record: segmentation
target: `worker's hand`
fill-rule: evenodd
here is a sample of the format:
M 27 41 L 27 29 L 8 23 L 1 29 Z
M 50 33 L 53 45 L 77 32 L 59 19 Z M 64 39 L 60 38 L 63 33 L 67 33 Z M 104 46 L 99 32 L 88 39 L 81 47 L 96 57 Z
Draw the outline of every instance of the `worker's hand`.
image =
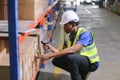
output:
M 40 55 L 42 60 L 50 60 L 48 59 L 52 58 L 50 54 L 43 54 L 41 55 Z
M 43 54 L 35 56 L 36 60 L 37 59 L 41 58 L 41 60 L 47 60 L 51 58 L 52 58 L 50 54 Z
M 52 46 L 53 45 L 48 44 L 44 44 L 43 46 L 44 50 L 49 50 L 53 52 L 57 52 L 60 51 Z
M 47 50 L 51 49 L 51 45 L 49 44 L 44 44 L 43 46 L 44 50 Z
M 41 55 L 36 55 L 34 56 L 36 60 L 37 59 L 41 58 Z

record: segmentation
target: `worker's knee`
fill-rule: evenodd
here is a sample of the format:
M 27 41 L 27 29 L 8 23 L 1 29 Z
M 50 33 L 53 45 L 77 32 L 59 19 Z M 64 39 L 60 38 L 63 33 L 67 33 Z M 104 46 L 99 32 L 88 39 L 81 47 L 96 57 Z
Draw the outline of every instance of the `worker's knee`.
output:
M 64 56 L 60 57 L 53 58 L 52 63 L 53 65 L 58 66 L 62 64 L 65 60 Z
M 52 64 L 56 66 L 57 66 L 58 63 L 57 58 L 55 58 L 52 60 Z

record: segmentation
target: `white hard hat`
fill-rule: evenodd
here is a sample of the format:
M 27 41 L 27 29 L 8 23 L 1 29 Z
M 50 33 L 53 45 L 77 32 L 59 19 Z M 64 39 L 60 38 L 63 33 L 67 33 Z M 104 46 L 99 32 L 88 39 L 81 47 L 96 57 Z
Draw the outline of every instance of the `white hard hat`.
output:
M 65 24 L 71 21 L 79 22 L 77 21 L 79 21 L 79 17 L 78 16 L 74 11 L 70 10 L 66 11 L 65 11 L 62 16 L 62 18 L 60 24 Z

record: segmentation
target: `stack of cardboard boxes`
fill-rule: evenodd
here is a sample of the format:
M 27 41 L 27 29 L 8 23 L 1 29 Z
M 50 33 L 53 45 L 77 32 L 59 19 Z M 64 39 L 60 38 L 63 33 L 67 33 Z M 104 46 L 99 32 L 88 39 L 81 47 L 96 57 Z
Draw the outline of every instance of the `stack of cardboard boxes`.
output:
M 35 65 L 37 64 L 37 63 L 35 59 L 34 56 L 37 55 L 38 47 L 38 41 L 37 37 L 27 37 L 25 41 L 24 41 L 22 45 L 21 43 L 20 50 L 20 76 L 21 80 L 31 80 L 34 73 L 36 67 L 40 65 Z M 39 64 L 39 61 L 38 63 Z
M 44 0 L 18 0 L 18 16 L 19 20 L 33 20 L 37 18 L 39 15 L 40 17 L 40 15 L 48 6 L 48 0 L 42 1 Z M 8 7 L 7 2 L 7 0 L 0 0 L 0 20 L 8 19 L 7 13 L 8 15 L 7 11 Z M 46 6 L 43 6 L 44 5 Z
M 19 51 L 20 63 L 19 61 L 20 69 L 20 80 L 31 80 L 32 77 L 35 71 L 36 67 L 39 67 L 40 60 L 36 60 L 34 57 L 39 51 L 39 53 L 41 52 L 40 49 L 43 50 L 40 43 L 41 42 L 41 38 L 42 32 L 40 28 L 36 30 L 35 31 L 30 33 L 30 34 L 19 46 Z M 48 7 L 48 0 L 18 0 L 18 16 L 19 20 L 34 20 L 44 12 Z M 9 58 L 10 54 L 9 56 L 8 34 L 6 33 L 0 33 L 0 80 L 10 80 L 10 63 Z M 8 6 L 7 4 L 7 0 L 0 0 L 0 20 L 6 20 L 8 19 L 7 15 L 8 16 L 7 10 Z M 53 19 L 56 20 L 56 17 L 54 12 L 53 15 Z M 26 27 L 26 24 L 22 23 L 21 27 Z M 3 25 L 3 22 L 2 23 Z M 28 25 L 28 22 L 27 23 Z
M 20 80 L 31 80 L 36 68 L 39 67 L 40 60 L 37 60 L 33 57 L 39 53 L 37 52 L 41 52 L 37 50 L 42 47 L 38 47 L 40 46 L 40 43 L 37 43 L 41 41 L 42 40 L 38 39 L 38 36 L 28 36 L 22 43 L 19 48 L 19 53 L 20 63 L 19 61 L 20 65 L 19 63 L 20 67 Z M 10 80 L 10 66 L 9 55 L 10 57 L 9 53 L 6 53 L 6 47 L 3 45 L 2 45 L 3 47 L 0 46 L 1 47 L 0 58 L 1 56 L 0 61 L 0 80 Z M 41 32 L 40 28 L 38 31 L 40 32 L 39 35 Z M 1 39 L 2 43 L 0 43 L 0 44 L 3 44 L 3 42 Z
M 33 57 L 38 54 L 38 51 L 40 54 L 40 49 L 43 47 L 39 46 L 42 44 L 40 44 L 41 40 L 41 36 L 42 32 L 40 28 L 32 32 L 30 32 L 29 36 L 25 38 L 25 39 L 19 46 L 19 56 L 20 60 L 19 58 L 20 62 L 19 60 L 20 66 L 20 80 L 31 80 L 32 77 L 35 71 L 36 67 L 39 67 L 40 60 L 37 60 Z M 10 66 L 9 55 L 10 57 L 9 53 L 9 49 L 8 36 L 9 38 L 8 33 L 0 33 L 0 80 L 10 80 Z M 32 21 L 22 22 L 24 21 L 19 21 L 19 27 L 23 28 L 27 27 L 27 24 L 30 24 L 28 23 Z M 0 22 L 1 23 L 5 23 L 3 24 L 4 28 L 6 26 L 8 26 L 7 23 L 7 21 L 4 21 Z
M 118 2 L 117 5 L 117 13 L 120 14 L 120 2 Z
M 115 13 L 120 14 L 120 1 L 118 0 L 114 0 L 112 5 L 111 3 L 110 5 L 110 0 L 105 0 L 105 4 L 104 4 L 106 9 L 107 9 Z M 111 1 L 112 1 L 113 0 L 111 0 Z

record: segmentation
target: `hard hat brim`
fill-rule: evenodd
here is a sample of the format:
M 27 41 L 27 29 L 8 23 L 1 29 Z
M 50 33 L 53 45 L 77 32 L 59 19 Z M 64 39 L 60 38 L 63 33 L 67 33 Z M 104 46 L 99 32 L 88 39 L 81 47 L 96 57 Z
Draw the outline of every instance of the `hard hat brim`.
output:
M 62 25 L 66 24 L 67 23 L 61 22 L 59 23 Z

